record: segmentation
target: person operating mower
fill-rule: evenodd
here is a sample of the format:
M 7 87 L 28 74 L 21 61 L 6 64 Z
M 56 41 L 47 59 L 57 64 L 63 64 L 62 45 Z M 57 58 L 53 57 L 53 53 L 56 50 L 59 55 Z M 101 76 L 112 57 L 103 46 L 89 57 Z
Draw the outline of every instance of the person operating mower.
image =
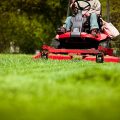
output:
M 99 0 L 85 0 L 81 1 L 71 0 L 70 3 L 70 7 L 73 13 L 73 15 L 74 17 L 76 13 L 77 15 L 77 8 L 78 10 L 79 6 L 83 6 L 83 7 L 85 6 L 85 2 L 83 1 L 85 1 L 89 2 L 91 7 L 90 8 L 89 10 L 84 9 L 83 11 L 82 9 L 83 21 L 84 24 L 89 16 L 90 22 L 89 21 L 90 25 L 90 29 L 91 33 L 93 36 L 97 36 L 97 32 L 99 31 L 98 16 L 100 16 L 101 12 L 101 4 Z M 71 20 L 72 16 L 68 16 L 65 21 L 65 24 L 62 26 L 67 30 L 65 31 L 70 31 L 72 24 Z

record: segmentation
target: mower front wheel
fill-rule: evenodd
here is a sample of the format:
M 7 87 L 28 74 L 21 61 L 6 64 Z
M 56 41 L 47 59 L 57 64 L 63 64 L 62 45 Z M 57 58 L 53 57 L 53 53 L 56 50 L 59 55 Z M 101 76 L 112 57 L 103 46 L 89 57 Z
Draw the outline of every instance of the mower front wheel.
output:
M 48 51 L 44 50 L 41 52 L 41 58 L 46 59 L 48 59 Z
M 96 63 L 103 63 L 104 61 L 104 57 L 103 53 L 98 53 L 96 56 Z

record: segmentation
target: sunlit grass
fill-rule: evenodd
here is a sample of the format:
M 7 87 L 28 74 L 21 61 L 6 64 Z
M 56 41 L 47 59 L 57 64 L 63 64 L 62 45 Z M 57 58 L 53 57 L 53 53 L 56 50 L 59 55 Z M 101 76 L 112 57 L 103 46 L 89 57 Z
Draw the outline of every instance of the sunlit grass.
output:
M 119 72 L 120 68 L 120 64 L 108 63 L 101 64 L 97 64 L 93 62 L 75 61 L 63 61 L 41 60 L 33 60 L 31 56 L 27 55 L 0 55 L 0 119 L 3 120 L 119 120 L 120 118 L 120 114 L 119 116 L 120 110 L 120 77 Z

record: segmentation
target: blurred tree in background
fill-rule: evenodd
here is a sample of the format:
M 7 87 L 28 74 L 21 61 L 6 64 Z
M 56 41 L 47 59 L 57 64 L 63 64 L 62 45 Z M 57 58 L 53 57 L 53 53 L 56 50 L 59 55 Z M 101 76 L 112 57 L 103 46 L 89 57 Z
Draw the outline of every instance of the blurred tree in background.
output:
M 67 12 L 67 8 L 68 0 L 1 0 L 0 3 L 0 52 L 6 52 L 9 50 L 10 42 L 14 42 L 17 46 L 19 46 L 22 53 L 32 53 L 36 50 L 34 49 L 39 49 L 44 43 L 48 44 L 52 41 L 51 40 L 55 35 L 56 28 L 61 25 L 63 20 L 65 19 Z M 120 12 L 119 10 L 120 4 L 119 0 L 114 1 L 110 0 L 111 10 L 111 18 L 110 18 L 113 24 L 120 30 Z M 103 10 L 103 16 L 105 17 L 106 4 L 106 0 L 100 0 L 103 6 L 102 8 Z

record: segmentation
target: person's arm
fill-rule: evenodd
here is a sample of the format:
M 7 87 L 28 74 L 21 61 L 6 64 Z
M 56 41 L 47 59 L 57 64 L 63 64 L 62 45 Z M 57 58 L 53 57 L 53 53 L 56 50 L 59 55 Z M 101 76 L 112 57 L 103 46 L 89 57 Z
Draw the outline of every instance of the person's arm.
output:
M 74 4 L 75 0 L 70 0 L 70 8 L 72 8 L 75 3 Z
M 88 12 L 90 13 L 95 13 L 99 15 L 101 12 L 101 4 L 99 0 L 94 0 L 93 6 L 92 4 L 90 11 Z
M 94 0 L 96 1 L 95 4 L 96 7 L 95 11 L 97 14 L 101 14 L 101 4 L 99 0 Z

